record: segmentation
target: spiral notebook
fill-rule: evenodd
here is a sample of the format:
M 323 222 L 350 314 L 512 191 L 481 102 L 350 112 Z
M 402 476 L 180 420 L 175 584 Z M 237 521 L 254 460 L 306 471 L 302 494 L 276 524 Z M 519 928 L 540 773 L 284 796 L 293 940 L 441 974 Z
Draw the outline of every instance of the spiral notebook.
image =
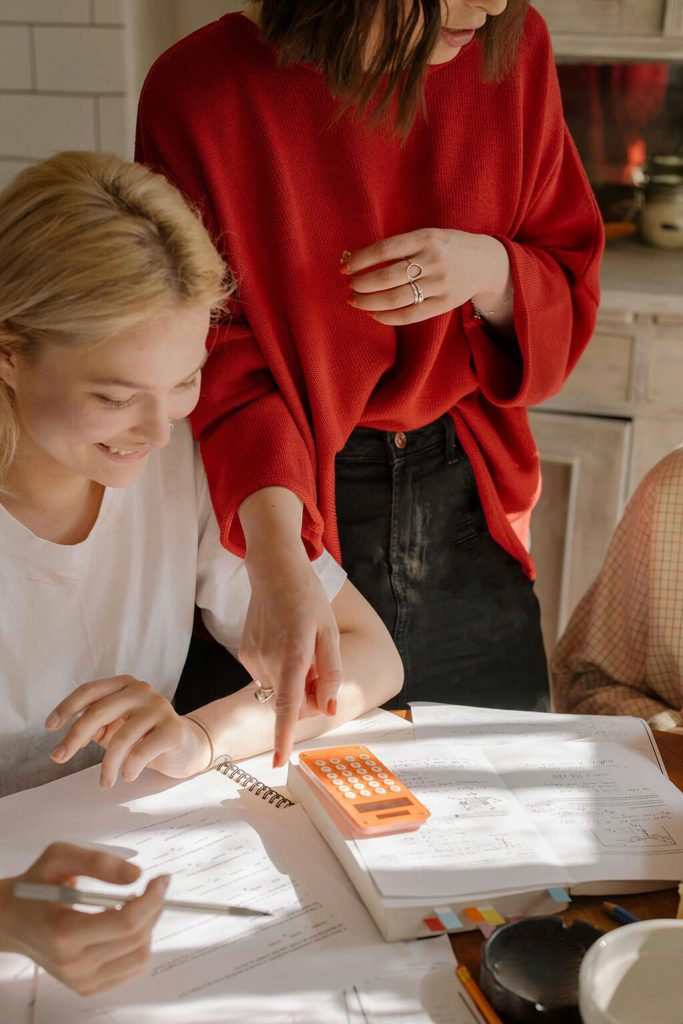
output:
M 281 792 L 262 781 L 247 771 L 240 765 L 225 757 L 220 764 L 216 765 L 213 769 L 269 804 L 279 809 L 293 806 L 295 802 Z

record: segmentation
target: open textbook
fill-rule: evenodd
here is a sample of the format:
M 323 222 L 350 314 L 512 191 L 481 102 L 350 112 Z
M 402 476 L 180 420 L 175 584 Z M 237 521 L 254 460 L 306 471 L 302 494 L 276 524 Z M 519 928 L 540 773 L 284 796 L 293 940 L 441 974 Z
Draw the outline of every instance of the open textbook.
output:
M 296 765 L 290 766 L 288 788 L 332 847 L 387 940 L 428 935 L 434 919 L 448 922 L 450 930 L 475 927 L 466 910 L 491 905 L 501 915 L 545 913 L 563 909 L 562 890 L 619 892 L 657 887 L 683 878 L 683 795 L 668 781 L 648 726 L 638 719 L 532 714 L 434 705 L 414 706 L 415 742 L 376 743 L 372 748 L 431 811 L 432 817 L 417 832 L 358 840 L 343 834 L 325 811 Z

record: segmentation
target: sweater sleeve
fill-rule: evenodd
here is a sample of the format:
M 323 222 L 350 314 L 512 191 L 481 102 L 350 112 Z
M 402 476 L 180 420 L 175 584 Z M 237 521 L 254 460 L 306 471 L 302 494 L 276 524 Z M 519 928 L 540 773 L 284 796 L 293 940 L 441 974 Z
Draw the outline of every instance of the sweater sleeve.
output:
M 683 456 L 677 451 L 652 471 L 635 494 L 613 538 L 601 572 L 576 609 L 553 655 L 551 669 L 554 710 L 595 714 L 633 714 L 650 720 L 663 712 L 679 712 L 681 706 L 682 606 L 680 579 L 683 568 L 682 545 L 678 539 L 680 518 L 683 507 Z
M 534 21 L 536 44 L 525 60 L 534 67 L 533 83 L 526 85 L 524 194 L 519 198 L 517 219 L 509 236 L 495 235 L 508 251 L 514 288 L 514 321 L 516 340 L 510 347 L 499 341 L 482 320 L 476 318 L 470 304 L 465 310 L 465 328 L 481 389 L 488 401 L 501 406 L 533 406 L 558 392 L 589 341 L 593 331 L 599 299 L 599 271 L 604 239 L 601 217 L 591 189 L 563 118 L 559 84 L 545 25 L 536 14 Z
M 227 549 L 244 558 L 246 543 L 237 511 L 243 500 L 256 491 L 269 486 L 280 486 L 295 492 L 304 503 L 303 536 L 310 555 L 318 556 L 322 549 L 323 521 L 317 507 L 314 439 L 304 416 L 295 419 L 269 369 L 238 300 L 230 301 L 222 322 L 212 328 L 207 344 L 211 351 L 204 369 L 200 401 L 190 418 L 194 435 L 199 441 L 214 508 L 220 527 L 221 541 Z M 136 160 L 165 175 L 200 212 L 215 241 L 227 235 L 226 226 L 219 223 L 211 204 L 211 189 L 203 174 L 201 163 L 187 140 L 177 136 L 173 146 L 163 146 L 152 131 L 153 111 L 146 111 L 146 92 L 142 90 L 136 136 Z M 255 451 L 259 453 L 258 463 L 252 458 Z M 229 264 L 229 252 L 221 252 Z

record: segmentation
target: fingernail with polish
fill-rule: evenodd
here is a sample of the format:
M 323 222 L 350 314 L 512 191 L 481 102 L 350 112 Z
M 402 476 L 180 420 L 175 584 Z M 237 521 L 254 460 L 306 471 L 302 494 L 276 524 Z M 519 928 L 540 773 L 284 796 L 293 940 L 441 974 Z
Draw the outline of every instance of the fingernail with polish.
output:
M 328 700 L 327 705 L 326 712 L 328 716 L 335 716 L 337 709 L 337 702 L 336 697 L 332 699 Z

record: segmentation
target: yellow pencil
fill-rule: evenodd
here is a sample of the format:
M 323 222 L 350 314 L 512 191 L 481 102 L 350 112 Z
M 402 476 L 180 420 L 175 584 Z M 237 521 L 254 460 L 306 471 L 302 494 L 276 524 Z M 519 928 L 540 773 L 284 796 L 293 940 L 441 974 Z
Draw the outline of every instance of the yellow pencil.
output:
M 473 978 L 467 967 L 462 965 L 458 965 L 455 970 L 456 974 L 466 991 L 471 997 L 477 1007 L 488 1024 L 502 1024 L 501 1020 Z

